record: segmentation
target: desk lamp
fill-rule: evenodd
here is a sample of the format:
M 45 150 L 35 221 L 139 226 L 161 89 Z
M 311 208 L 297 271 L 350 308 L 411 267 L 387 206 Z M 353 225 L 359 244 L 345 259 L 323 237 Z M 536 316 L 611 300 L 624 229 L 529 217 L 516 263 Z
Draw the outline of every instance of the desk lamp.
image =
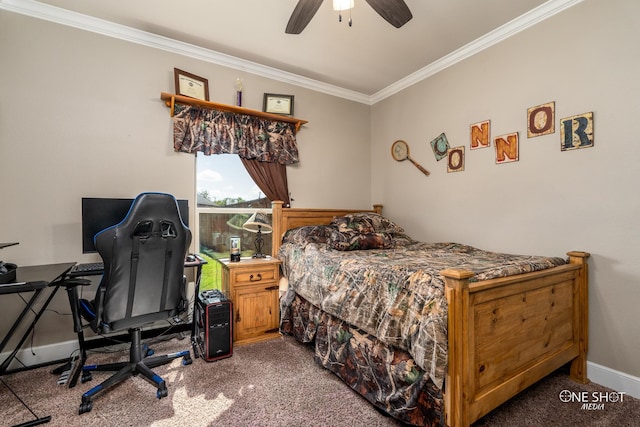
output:
M 263 239 L 262 234 L 268 234 L 272 232 L 272 228 L 267 214 L 260 212 L 255 212 L 244 224 L 242 228 L 250 232 L 257 233 L 255 240 L 256 251 L 252 258 L 266 258 L 266 255 L 262 252 L 264 240 Z

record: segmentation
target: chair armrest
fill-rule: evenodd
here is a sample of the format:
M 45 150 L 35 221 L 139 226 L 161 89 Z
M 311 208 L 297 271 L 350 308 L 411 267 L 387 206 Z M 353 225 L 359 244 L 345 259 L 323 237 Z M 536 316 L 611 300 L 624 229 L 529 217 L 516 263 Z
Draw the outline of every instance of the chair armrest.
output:
M 69 278 L 71 279 L 66 279 L 60 282 L 60 285 L 65 287 L 69 287 L 86 286 L 90 285 L 93 283 L 91 281 L 87 279 L 75 278 Z

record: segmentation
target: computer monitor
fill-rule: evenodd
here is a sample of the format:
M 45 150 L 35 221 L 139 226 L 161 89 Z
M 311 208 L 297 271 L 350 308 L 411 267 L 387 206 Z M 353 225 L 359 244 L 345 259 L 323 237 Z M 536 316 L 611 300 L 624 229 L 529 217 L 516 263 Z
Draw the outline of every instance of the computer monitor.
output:
M 92 253 L 97 252 L 94 243 L 94 236 L 99 232 L 120 222 L 124 219 L 128 212 L 134 199 L 118 198 L 88 198 L 82 198 L 82 249 L 83 253 Z M 178 206 L 183 222 L 188 226 L 189 215 L 188 200 L 178 200 Z

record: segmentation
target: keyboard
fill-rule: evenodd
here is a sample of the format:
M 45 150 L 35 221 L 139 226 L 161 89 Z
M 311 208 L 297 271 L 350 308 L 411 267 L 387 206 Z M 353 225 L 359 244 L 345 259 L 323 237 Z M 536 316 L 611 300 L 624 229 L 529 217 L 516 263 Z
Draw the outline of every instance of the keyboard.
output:
M 71 277 L 99 275 L 103 274 L 104 270 L 104 262 L 92 262 L 90 263 L 81 263 L 77 264 L 69 271 L 68 275 Z M 196 266 L 206 262 L 197 256 L 193 256 L 193 259 L 189 258 L 185 259 L 185 266 Z
M 95 275 L 102 274 L 104 270 L 104 266 L 103 262 L 93 262 L 91 263 L 83 263 L 77 264 L 70 270 L 69 275 L 72 276 Z

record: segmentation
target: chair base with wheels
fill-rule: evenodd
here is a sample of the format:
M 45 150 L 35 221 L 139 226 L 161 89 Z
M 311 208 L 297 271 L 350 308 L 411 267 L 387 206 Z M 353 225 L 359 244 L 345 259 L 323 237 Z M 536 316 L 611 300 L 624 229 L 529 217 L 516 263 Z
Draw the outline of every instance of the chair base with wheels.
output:
M 157 395 L 159 399 L 167 396 L 167 388 L 164 380 L 150 369 L 171 362 L 175 359 L 183 358 L 182 365 L 190 365 L 192 361 L 189 350 L 151 357 L 155 353 L 141 342 L 141 328 L 129 328 L 129 333 L 131 345 L 129 361 L 98 365 L 86 365 L 87 353 L 83 330 L 87 325 L 83 325 L 81 319 L 82 317 L 91 319 L 94 311 L 92 303 L 78 298 L 78 286 L 87 286 L 91 284 L 89 280 L 74 278 L 61 282 L 68 294 L 74 325 L 74 330 L 77 334 L 79 346 L 79 354 L 76 359 L 52 370 L 51 373 L 57 375 L 68 372 L 67 384 L 69 388 L 75 387 L 79 378 L 81 383 L 85 383 L 93 379 L 92 372 L 116 372 L 113 376 L 83 394 L 79 410 L 79 415 L 91 411 L 93 405 L 92 400 L 101 392 L 120 383 L 130 377 L 140 374 L 157 387 Z
M 150 355 L 154 353 L 141 343 L 141 328 L 130 328 L 129 332 L 131 340 L 130 355 L 130 359 L 126 362 L 115 363 L 100 365 L 86 365 L 82 367 L 82 382 L 85 382 L 85 378 L 91 379 L 91 372 L 98 371 L 115 371 L 116 373 L 98 385 L 92 388 L 83 394 L 78 414 L 82 414 L 91 411 L 93 405 L 92 401 L 95 396 L 108 389 L 133 376 L 141 375 L 150 382 L 157 387 L 156 396 L 159 399 L 168 395 L 166 384 L 162 378 L 152 371 L 152 368 L 172 362 L 174 359 L 183 358 L 182 365 L 188 365 L 192 363 L 190 351 L 186 350 L 165 355 L 155 356 Z

